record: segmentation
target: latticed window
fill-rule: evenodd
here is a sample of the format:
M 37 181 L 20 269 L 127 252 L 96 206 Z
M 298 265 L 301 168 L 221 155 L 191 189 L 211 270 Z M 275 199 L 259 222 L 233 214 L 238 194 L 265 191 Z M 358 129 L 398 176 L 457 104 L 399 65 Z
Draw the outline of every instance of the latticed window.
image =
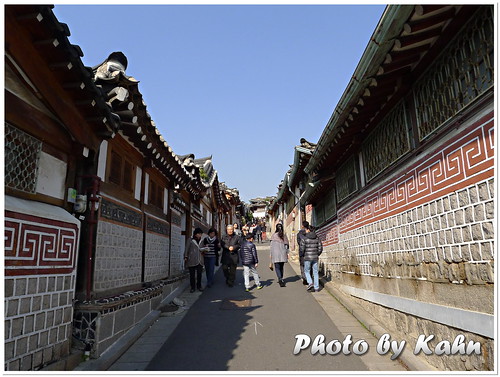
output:
M 162 209 L 163 209 L 164 190 L 162 186 L 152 179 L 150 179 L 149 201 L 150 204 Z
M 5 186 L 28 193 L 35 193 L 37 181 L 39 161 L 42 148 L 42 142 L 30 135 L 5 122 Z
M 447 47 L 425 75 L 417 84 L 415 90 L 415 103 L 419 135 L 420 141 L 426 137 L 494 84 L 494 40 L 493 17 L 493 6 L 483 6 L 473 18 L 458 34 L 457 38 Z
M 337 211 L 336 200 L 336 194 L 335 189 L 331 188 L 318 203 L 314 206 L 313 211 L 313 225 L 316 226 L 320 225 L 335 215 Z
M 134 190 L 135 176 L 135 172 L 136 168 L 134 164 L 129 161 L 120 153 L 116 149 L 112 149 L 110 155 L 110 159 L 108 167 L 108 180 L 113 183 L 120 186 L 127 191 L 132 193 Z
M 344 163 L 344 164 L 340 166 L 336 173 L 337 202 L 339 202 L 343 200 L 353 193 L 358 190 L 358 171 L 357 156 L 353 156 Z
M 370 135 L 364 140 L 362 149 L 366 180 L 369 181 L 385 169 L 410 150 L 410 142 L 408 126 L 404 103 L 402 100 L 382 121 Z

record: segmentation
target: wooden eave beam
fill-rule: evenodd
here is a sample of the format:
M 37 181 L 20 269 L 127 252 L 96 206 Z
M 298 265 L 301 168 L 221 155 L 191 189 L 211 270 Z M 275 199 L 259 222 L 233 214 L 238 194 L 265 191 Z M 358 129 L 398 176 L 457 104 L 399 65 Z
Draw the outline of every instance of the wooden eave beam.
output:
M 96 151 L 100 141 L 93 132 L 88 132 L 87 128 L 81 126 L 87 123 L 78 110 L 68 94 L 63 88 L 61 84 L 55 85 L 57 82 L 53 71 L 51 71 L 47 63 L 40 55 L 38 50 L 33 46 L 31 36 L 27 35 L 25 29 L 19 26 L 15 19 L 15 14 L 13 14 L 7 5 L 5 17 L 5 36 L 6 50 L 14 57 L 35 86 L 62 121 L 74 138 L 84 145 Z
M 404 26 L 404 31 L 409 34 L 412 33 L 420 32 L 424 30 L 442 26 L 442 24 L 448 21 L 455 16 L 458 8 L 453 7 L 445 10 L 444 11 L 428 17 L 422 18 L 415 20 L 410 19 Z

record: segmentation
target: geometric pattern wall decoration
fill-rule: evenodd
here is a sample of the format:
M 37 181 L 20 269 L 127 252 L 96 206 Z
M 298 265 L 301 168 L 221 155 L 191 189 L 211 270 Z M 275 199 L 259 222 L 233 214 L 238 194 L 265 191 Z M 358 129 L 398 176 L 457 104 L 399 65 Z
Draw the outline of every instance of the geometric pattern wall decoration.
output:
M 491 113 L 480 120 L 466 130 L 452 138 L 447 140 L 444 145 L 406 169 L 404 174 L 379 188 L 368 193 L 348 207 L 340 209 L 338 215 L 338 220 L 341 234 L 351 230 L 393 215 L 430 201 L 438 197 L 480 181 L 493 175 L 494 163 L 494 129 L 493 114 Z
M 10 211 L 5 211 L 4 247 L 5 275 L 9 276 L 47 274 L 61 274 L 72 273 L 75 267 L 77 255 L 79 238 L 79 228 L 76 224 Z

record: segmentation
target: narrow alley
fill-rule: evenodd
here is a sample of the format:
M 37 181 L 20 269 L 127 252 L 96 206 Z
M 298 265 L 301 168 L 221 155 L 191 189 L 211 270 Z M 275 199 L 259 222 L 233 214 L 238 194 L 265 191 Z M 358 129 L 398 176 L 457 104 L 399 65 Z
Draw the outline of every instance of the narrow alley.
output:
M 268 269 L 269 243 L 257 244 L 260 261 L 258 269 L 264 288 L 260 290 L 253 289 L 245 293 L 241 266 L 237 272 L 237 284 L 232 288 L 226 287 L 221 269 L 216 272 L 216 285 L 202 292 L 190 293 L 188 286 L 179 297 L 187 303 L 188 310 L 173 316 L 162 316 L 107 370 L 112 371 L 285 371 L 406 371 L 405 367 L 397 361 L 390 360 L 389 355 L 381 356 L 375 352 L 377 339 L 367 330 L 324 288 L 316 293 L 307 292 L 297 272 L 299 266 L 292 262 L 285 266 L 286 287 L 282 288 L 276 283 L 276 274 Z M 312 344 L 317 335 L 322 334 L 325 338 L 325 344 L 336 339 L 343 342 L 349 334 L 353 337 L 349 355 L 311 354 L 310 347 L 294 355 L 297 334 L 309 335 Z M 360 357 L 353 353 L 353 345 L 360 340 L 365 340 L 370 349 Z

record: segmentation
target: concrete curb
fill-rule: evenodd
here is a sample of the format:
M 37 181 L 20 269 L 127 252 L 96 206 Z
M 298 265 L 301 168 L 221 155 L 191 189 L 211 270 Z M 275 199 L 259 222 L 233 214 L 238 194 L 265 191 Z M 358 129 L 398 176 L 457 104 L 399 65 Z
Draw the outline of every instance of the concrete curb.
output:
M 125 334 L 121 337 L 98 358 L 83 362 L 73 369 L 75 371 L 105 371 L 110 368 L 112 364 L 118 360 L 134 343 L 142 336 L 161 315 L 161 310 L 153 310 L 145 317 Z M 189 280 L 186 280 L 166 297 L 160 304 L 161 306 L 172 301 L 176 297 L 182 293 L 189 284 Z
M 334 282 L 328 282 L 323 276 L 320 280 L 321 285 L 343 306 L 366 328 L 379 340 L 384 334 L 391 334 L 391 332 L 387 330 L 370 314 L 359 305 L 352 300 L 348 296 L 335 286 Z M 436 372 L 438 370 L 420 358 L 419 358 L 410 352 L 404 352 L 399 356 L 399 361 L 403 363 L 411 371 L 431 371 Z
M 357 303 L 352 300 L 348 295 L 336 287 L 334 282 L 327 281 L 325 277 L 320 276 L 320 284 L 350 313 L 369 331 L 378 339 L 383 335 L 387 333 L 390 334 L 390 331 L 386 330 L 377 320 Z M 403 364 L 407 367 L 409 371 L 428 371 L 437 372 L 438 370 L 423 360 L 419 358 L 410 352 L 403 352 L 398 359 Z M 289 259 L 290 264 L 296 273 L 300 275 L 300 267 L 297 260 Z

